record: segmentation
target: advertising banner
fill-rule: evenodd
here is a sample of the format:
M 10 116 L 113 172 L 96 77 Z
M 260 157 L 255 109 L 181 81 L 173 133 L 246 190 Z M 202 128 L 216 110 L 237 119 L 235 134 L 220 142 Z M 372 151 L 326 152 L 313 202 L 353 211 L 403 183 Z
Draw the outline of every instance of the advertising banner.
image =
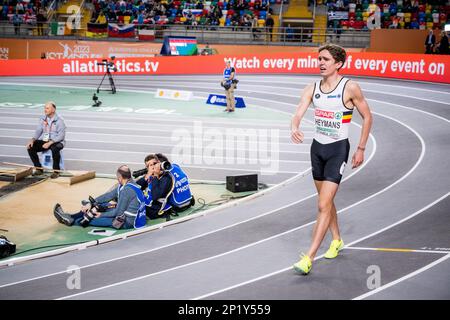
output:
M 160 53 L 161 47 L 160 43 L 119 42 L 115 41 L 88 41 L 66 40 L 61 39 L 57 40 L 33 40 L 11 39 L 0 39 L 0 59 L 8 60 L 19 59 L 39 59 L 44 52 L 47 59 L 72 59 L 95 58 L 107 58 L 112 56 L 121 57 L 152 57 Z M 96 29 L 92 28 L 91 30 L 99 31 L 102 29 Z M 107 25 L 105 24 L 105 30 L 107 35 Z M 96 33 L 97 36 L 103 33 Z
M 193 95 L 192 91 L 173 90 L 167 89 L 160 89 L 158 88 L 155 94 L 156 99 L 157 98 L 163 98 L 176 100 L 180 100 L 187 101 L 192 100 Z
M 300 53 L 281 53 L 250 55 L 216 55 L 181 57 L 123 58 L 116 54 L 115 64 L 118 70 L 115 74 L 134 75 L 166 75 L 189 74 L 215 74 L 221 77 L 226 60 L 231 60 L 238 74 L 319 74 L 317 53 Z M 340 72 L 345 75 L 391 78 L 446 83 L 450 83 L 450 56 L 438 55 L 405 54 L 367 53 L 352 52 L 348 54 L 346 63 Z M 20 60 L 0 61 L 0 76 L 69 75 L 98 75 L 104 72 L 103 68 L 95 65 L 99 59 L 79 59 L 37 60 Z
M 208 104 L 220 106 L 225 106 L 227 105 L 226 101 L 226 97 L 227 96 L 223 95 L 210 94 L 206 102 Z M 246 106 L 243 98 L 241 97 L 235 97 L 235 107 L 238 108 L 245 108 Z

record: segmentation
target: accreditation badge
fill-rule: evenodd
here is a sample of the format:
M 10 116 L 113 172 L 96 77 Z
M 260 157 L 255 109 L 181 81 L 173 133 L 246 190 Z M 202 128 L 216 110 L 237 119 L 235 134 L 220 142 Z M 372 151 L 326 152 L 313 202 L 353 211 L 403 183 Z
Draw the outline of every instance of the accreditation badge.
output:
M 43 140 L 44 142 L 48 142 L 50 137 L 50 133 L 44 133 L 43 136 Z

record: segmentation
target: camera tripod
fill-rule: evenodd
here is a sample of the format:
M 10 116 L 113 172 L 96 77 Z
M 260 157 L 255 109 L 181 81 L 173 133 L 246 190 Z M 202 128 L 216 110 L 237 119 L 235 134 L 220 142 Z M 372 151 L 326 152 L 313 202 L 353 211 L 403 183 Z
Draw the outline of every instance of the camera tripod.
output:
M 106 69 L 107 70 L 104 75 L 97 89 L 97 92 L 98 94 L 101 89 L 99 88 L 101 87 L 104 80 L 107 75 L 109 80 L 109 81 L 111 88 L 112 89 L 102 89 L 102 91 L 111 91 L 113 95 L 114 94 L 116 93 L 116 89 L 114 81 L 111 73 L 109 69 L 109 66 L 107 66 Z

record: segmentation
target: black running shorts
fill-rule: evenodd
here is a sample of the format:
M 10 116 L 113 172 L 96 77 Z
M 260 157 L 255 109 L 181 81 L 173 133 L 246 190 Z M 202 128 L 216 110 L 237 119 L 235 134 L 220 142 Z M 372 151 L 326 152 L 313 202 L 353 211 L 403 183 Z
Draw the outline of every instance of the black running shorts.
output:
M 339 184 L 341 180 L 348 158 L 350 149 L 350 145 L 348 139 L 342 140 L 328 144 L 322 144 L 313 139 L 310 153 L 311 157 L 312 173 L 314 180 L 323 181 L 330 181 Z

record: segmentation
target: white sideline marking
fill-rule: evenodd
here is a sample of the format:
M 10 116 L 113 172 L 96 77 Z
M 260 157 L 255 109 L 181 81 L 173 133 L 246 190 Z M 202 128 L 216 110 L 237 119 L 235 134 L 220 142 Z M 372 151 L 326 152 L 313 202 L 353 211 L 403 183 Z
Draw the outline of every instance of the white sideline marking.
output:
M 300 172 L 294 171 L 273 171 L 265 170 L 264 168 L 254 169 L 235 168 L 235 167 L 231 168 L 227 168 L 214 166 L 208 167 L 189 165 L 184 165 L 183 163 L 183 167 L 188 168 L 200 169 L 217 170 L 221 170 L 223 171 L 228 170 L 248 172 L 258 172 L 263 171 L 267 176 L 273 174 L 281 174 L 279 173 L 288 174 L 297 174 Z M 122 161 L 98 160 L 80 159 L 73 159 L 64 157 L 64 161 L 92 162 L 95 163 L 111 163 L 120 164 L 124 162 Z M 1 154 L 0 157 L 5 157 L 29 159 L 29 156 L 15 155 L 5 154 Z M 132 165 L 137 165 L 142 166 L 142 162 L 127 161 L 127 164 Z
M 239 222 L 198 235 L 185 239 L 166 245 L 152 249 L 132 254 L 95 263 L 80 267 L 80 270 L 86 268 L 124 259 L 131 257 L 148 253 L 162 249 L 185 242 L 209 235 L 214 233 L 219 232 L 250 221 L 258 219 L 262 217 L 273 213 L 280 212 L 284 209 L 307 200 L 317 195 L 317 193 L 315 193 L 296 201 L 268 212 L 263 213 L 259 215 Z M 371 153 L 369 157 L 358 169 L 347 176 L 341 181 L 344 182 L 349 179 L 363 169 L 372 159 L 376 153 L 377 145 L 376 141 L 372 134 L 370 134 L 370 138 L 373 144 L 373 148 Z M 19 281 L 3 285 L 0 285 L 0 288 L 11 286 L 40 279 L 49 277 L 55 275 L 66 273 L 66 270 L 62 271 L 45 275 Z M 360 127 L 362 126 L 354 122 L 356 126 Z M 305 173 L 311 169 L 309 168 L 302 173 Z
M 389 252 L 408 253 L 421 253 L 450 254 L 450 251 L 429 250 L 416 249 L 412 249 L 392 248 L 384 248 L 364 247 L 346 247 L 346 249 L 356 250 L 367 251 Z
M 402 97 L 411 99 L 415 99 L 428 102 L 432 102 L 441 104 L 450 105 L 450 103 L 443 101 L 435 100 L 426 98 L 422 98 L 414 96 L 409 96 L 401 94 L 397 94 L 390 92 L 383 92 L 389 95 Z M 172 82 L 168 81 L 169 82 L 165 82 L 165 86 L 169 87 L 182 88 L 191 88 L 193 85 L 186 85 L 180 84 L 176 82 Z M 240 87 L 267 87 L 273 89 L 273 86 L 257 85 L 247 84 L 243 83 Z M 276 95 L 280 96 L 295 97 L 298 99 L 299 95 L 293 95 L 282 93 L 278 93 L 270 92 L 270 95 Z M 240 91 L 251 91 L 251 92 L 267 94 L 267 92 L 265 91 L 240 89 Z M 371 90 L 366 88 L 362 91 L 380 93 L 382 92 L 378 90 Z M 295 90 L 300 91 L 296 88 L 286 88 L 280 87 L 280 89 Z M 196 87 L 203 89 L 216 90 L 215 88 L 203 87 Z M 239 96 L 250 98 L 254 98 L 252 97 L 244 96 L 239 94 Z M 196 84 L 203 83 L 208 83 L 206 82 L 196 82 Z M 203 91 L 195 90 L 198 92 L 205 92 Z
M 207 122 L 211 124 L 220 124 L 229 125 L 229 121 L 221 121 L 216 118 L 212 118 L 192 116 L 183 115 L 183 117 L 173 117 L 175 118 L 162 117 L 157 114 L 150 114 L 140 113 L 141 117 L 131 116 L 137 114 L 134 112 L 129 112 L 127 115 L 127 120 L 143 120 L 167 122 L 183 123 L 201 121 Z M 91 116 L 120 121 L 123 113 L 116 112 L 112 113 L 108 112 L 96 112 L 88 111 L 91 109 L 81 110 L 71 110 L 65 106 L 61 107 L 61 113 L 64 114 L 65 119 L 69 118 L 73 118 L 73 121 L 82 121 L 84 117 Z M 9 113 L 19 116 L 23 114 L 33 116 L 33 119 L 42 114 L 42 110 L 39 108 L 31 108 L 25 107 L 21 108 L 9 107 L 0 107 L 0 113 L 6 114 Z M 269 124 L 273 127 L 286 127 L 286 121 L 257 119 L 257 122 L 253 121 L 246 121 L 251 119 L 233 119 L 237 125 L 246 125 L 263 126 L 265 129 Z M 306 126 L 312 128 L 311 124 Z M 28 112 L 33 110 L 36 112 Z
M 257 162 L 262 158 L 248 158 L 234 157 L 234 156 L 230 158 L 238 162 L 237 165 L 240 165 L 239 161 L 243 161 L 242 165 L 260 165 Z M 67 151 L 82 152 L 92 152 L 92 149 L 80 148 L 64 148 L 63 150 Z M 303 163 L 310 164 L 310 160 L 280 160 L 279 158 L 278 162 L 283 163 L 281 162 L 292 163 Z M 23 149 L 24 145 L 0 144 L 0 147 L 13 148 L 18 148 Z M 126 153 L 129 154 L 143 155 L 144 158 L 149 152 L 131 151 L 127 150 Z M 123 153 L 123 150 L 114 150 L 102 149 L 101 152 L 110 153 Z M 216 159 L 215 157 L 202 155 L 202 159 Z M 170 158 L 174 155 L 170 153 L 166 153 Z M 282 171 L 273 171 L 276 172 L 284 172 Z M 72 160 L 71 158 L 66 160 Z M 257 163 L 251 163 L 255 161 Z M 211 164 L 214 165 L 216 164 Z M 205 167 L 208 168 L 210 167 Z
M 219 290 L 212 292 L 206 294 L 192 299 L 193 300 L 197 300 L 206 298 L 227 291 L 267 278 L 287 271 L 292 270 L 292 266 L 287 267 L 259 277 Z M 351 245 L 362 241 L 368 238 L 378 234 L 395 226 L 409 219 L 410 219 L 424 211 L 433 206 L 447 197 L 450 193 L 443 196 L 407 217 L 378 231 L 350 243 L 343 248 L 347 249 Z M 324 254 L 315 258 L 314 261 L 318 260 L 324 256 Z M 450 256 L 450 255 L 446 256 L 446 257 Z
M 99 143 L 106 143 L 124 145 L 122 144 L 133 145 L 146 146 L 147 148 L 150 146 L 163 146 L 167 147 L 167 144 L 163 144 L 151 142 L 147 143 L 138 142 L 134 142 L 111 140 L 97 140 L 79 139 L 65 138 L 66 142 L 76 142 Z M 244 149 L 240 148 L 224 148 L 221 150 L 234 150 L 239 151 L 246 150 L 244 151 L 263 152 L 270 152 L 270 150 L 264 149 L 256 149 L 248 148 Z M 0 138 L 14 138 L 25 139 L 29 140 L 29 136 L 20 136 L 6 135 L 0 134 Z M 296 151 L 280 150 L 279 153 L 304 154 L 309 154 L 309 151 Z M 22 129 L 14 129 L 14 131 L 25 131 L 34 132 L 34 130 Z M 191 149 L 204 149 L 196 145 L 192 146 L 191 145 Z M 0 128 L 0 132 L 3 131 L 10 131 L 10 129 L 4 129 Z M 122 135 L 109 134 L 115 137 Z M 308 147 L 311 145 L 309 144 L 301 144 Z M 75 135 L 74 133 L 67 136 Z M 84 132 L 79 134 L 85 134 Z
M 93 132 L 73 132 L 67 136 L 74 134 L 78 134 L 83 135 L 81 134 L 98 135 L 105 135 L 113 137 L 118 136 L 130 137 L 130 138 L 138 136 L 138 137 L 142 137 L 142 135 L 122 134 L 101 133 Z M 171 141 L 171 138 L 166 135 L 159 136 L 149 135 L 146 134 L 145 137 L 155 140 L 169 139 L 170 143 L 175 143 L 175 141 Z M 272 146 L 274 145 L 287 146 L 291 146 L 294 144 L 291 142 L 280 142 L 282 141 L 274 142 L 269 142 L 266 144 Z M 212 138 L 205 139 L 201 138 L 202 139 L 197 139 L 194 133 L 194 137 L 189 140 L 194 141 L 202 141 L 206 142 L 213 141 L 215 140 Z M 16 129 L 0 128 L 2 130 L 9 130 L 9 131 L 13 130 L 15 131 L 24 130 L 35 131 L 30 129 Z M 313 137 L 306 136 L 304 140 L 311 140 L 312 142 Z M 78 126 L 70 125 L 73 127 L 83 128 L 83 126 Z M 253 138 L 255 136 L 247 136 L 243 135 L 242 137 L 249 137 Z M 308 143 L 304 143 L 305 146 L 311 146 Z M 237 139 L 233 139 L 233 141 L 238 141 Z M 287 139 L 290 137 L 285 137 L 283 138 Z M 111 129 L 109 128 L 101 128 L 104 129 Z M 245 140 L 246 144 L 249 144 L 246 142 Z M 238 137 L 238 135 L 235 136 Z M 284 137 L 279 137 L 282 138 Z
M 366 298 L 375 294 L 391 287 L 406 280 L 411 278 L 428 270 L 432 268 L 440 263 L 445 261 L 450 258 L 450 254 L 447 254 L 439 259 L 405 276 L 398 279 L 371 291 L 359 296 L 354 298 L 353 300 L 361 300 Z
M 178 125 L 175 127 L 169 127 L 165 124 L 142 123 L 124 122 L 119 119 L 110 119 L 115 121 L 90 120 L 76 119 L 65 116 L 64 119 L 68 127 L 100 128 L 117 130 L 117 129 L 126 125 L 130 125 L 132 130 L 138 130 L 152 132 L 171 132 L 182 129 L 194 129 L 198 122 L 202 130 L 207 131 L 211 129 L 222 129 L 230 131 L 235 130 L 234 135 L 239 136 L 243 135 L 248 136 L 247 131 L 253 131 L 257 134 L 258 130 L 276 130 L 283 133 L 290 133 L 290 129 L 281 129 L 280 126 L 276 126 L 272 127 L 267 125 L 263 128 L 246 126 L 238 126 L 234 122 L 232 126 L 215 126 L 205 125 L 205 123 L 212 124 L 206 120 L 203 121 L 195 120 L 188 124 L 184 121 L 185 125 Z M 19 114 L 9 115 L 7 115 L 2 117 L 1 124 L 12 124 L 10 123 L 25 125 L 36 125 L 36 116 L 40 116 L 42 114 L 35 114 L 28 117 L 24 117 Z M 314 133 L 314 129 L 312 129 L 303 131 L 310 133 Z M 75 123 L 82 123 L 84 126 L 75 125 Z M 312 126 L 308 126 L 308 128 L 312 128 Z M 289 118 L 285 121 L 288 122 Z

